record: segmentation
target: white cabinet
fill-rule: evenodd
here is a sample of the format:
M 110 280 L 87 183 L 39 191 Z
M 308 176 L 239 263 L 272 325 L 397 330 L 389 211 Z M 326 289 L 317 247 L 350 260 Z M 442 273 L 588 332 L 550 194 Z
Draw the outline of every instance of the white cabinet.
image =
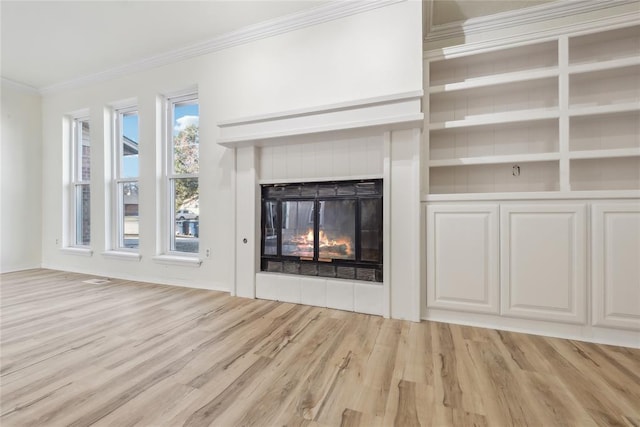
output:
M 500 218 L 501 306 L 501 313 L 508 316 L 583 324 L 586 320 L 586 204 L 507 204 L 501 206 Z
M 594 325 L 640 330 L 640 203 L 594 203 L 592 207 L 592 303 L 593 311 L 592 320 Z
M 473 312 L 492 313 L 497 314 L 499 310 L 498 245 L 498 204 L 480 204 L 478 205 L 432 205 L 427 207 L 427 306 L 433 308 L 458 309 Z

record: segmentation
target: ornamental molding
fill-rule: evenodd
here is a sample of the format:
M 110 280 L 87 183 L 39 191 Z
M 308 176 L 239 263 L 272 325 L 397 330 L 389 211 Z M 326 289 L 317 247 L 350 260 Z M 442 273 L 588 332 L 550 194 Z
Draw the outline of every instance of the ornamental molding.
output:
M 610 0 L 606 1 L 598 0 L 559 0 L 553 2 L 512 11 L 497 13 L 492 15 L 473 18 L 463 21 L 459 21 L 438 25 L 434 25 L 432 21 L 433 13 L 433 2 L 429 2 L 429 10 L 427 11 L 425 44 L 454 38 L 467 36 L 499 30 L 544 22 L 566 17 L 632 4 L 640 4 L 639 0 Z

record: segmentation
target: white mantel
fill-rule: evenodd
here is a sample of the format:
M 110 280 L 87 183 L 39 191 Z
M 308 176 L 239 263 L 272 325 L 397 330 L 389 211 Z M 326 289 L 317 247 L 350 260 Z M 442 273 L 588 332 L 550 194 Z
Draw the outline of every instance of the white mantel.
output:
M 286 143 L 292 138 L 296 139 L 329 132 L 361 130 L 368 132 L 380 132 L 421 127 L 424 116 L 420 108 L 423 91 L 413 91 L 359 100 L 281 112 L 272 114 L 240 118 L 218 122 L 220 133 L 217 143 L 230 148 Z
M 220 133 L 218 144 L 233 149 L 235 154 L 235 279 L 232 295 L 253 298 L 262 298 L 329 307 L 416 321 L 420 320 L 421 283 L 420 276 L 421 231 L 420 210 L 420 145 L 423 116 L 421 109 L 422 90 L 362 100 L 219 122 Z M 383 211 L 384 271 L 382 284 L 365 282 L 260 272 L 260 184 L 266 182 L 300 182 L 354 179 L 383 178 Z

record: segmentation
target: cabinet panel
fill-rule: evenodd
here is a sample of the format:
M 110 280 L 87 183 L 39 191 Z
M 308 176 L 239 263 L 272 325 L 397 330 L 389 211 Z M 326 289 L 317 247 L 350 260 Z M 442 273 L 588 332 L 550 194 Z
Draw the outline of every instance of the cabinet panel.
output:
M 560 204 L 556 205 L 501 205 L 500 221 L 501 225 L 501 302 L 502 314 L 510 316 L 546 320 L 554 320 L 572 323 L 584 323 L 586 319 L 586 273 L 586 231 L 585 218 L 586 204 Z
M 640 330 L 640 203 L 621 204 L 599 203 L 592 206 L 592 250 L 593 324 L 599 326 L 608 326 Z
M 498 251 L 498 205 L 461 206 L 441 205 L 431 205 L 427 209 L 427 307 L 455 309 L 497 314 L 499 310 Z

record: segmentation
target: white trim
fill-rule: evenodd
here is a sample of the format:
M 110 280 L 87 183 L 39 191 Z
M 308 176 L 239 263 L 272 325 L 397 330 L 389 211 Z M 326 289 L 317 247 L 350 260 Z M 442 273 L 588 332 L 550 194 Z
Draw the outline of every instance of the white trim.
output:
M 41 95 L 38 89 L 32 86 L 21 83 L 4 77 L 1 77 L 2 84 L 23 92 L 36 95 Z
M 432 25 L 432 19 L 433 13 L 428 14 L 428 20 L 427 24 L 428 32 L 424 40 L 425 43 L 433 42 L 458 37 L 467 37 L 474 34 L 480 34 L 485 32 L 534 24 L 577 15 L 635 3 L 638 0 L 592 0 L 570 1 L 562 0 L 516 10 L 498 13 L 492 15 L 473 18 L 463 21 L 459 21 L 438 25 Z
M 426 310 L 426 315 L 422 316 L 422 320 L 485 328 L 552 337 L 635 348 L 640 348 L 640 332 L 618 329 L 591 326 L 584 324 L 570 324 L 541 320 L 521 319 L 481 313 L 471 313 L 431 308 Z
M 383 179 L 383 176 L 380 174 L 373 174 L 371 175 L 364 175 L 342 176 L 333 176 L 335 175 L 321 177 L 307 178 L 294 178 L 286 179 L 278 178 L 264 179 L 258 180 L 258 184 L 260 185 L 281 184 L 298 183 L 302 181 L 307 182 L 319 182 L 336 181 L 359 180 L 366 180 Z
M 604 30 L 635 26 L 640 18 L 640 10 L 608 18 L 602 18 L 560 26 L 543 26 L 539 29 L 527 32 L 523 29 L 516 35 L 509 37 L 501 35 L 496 38 L 486 38 L 481 41 L 465 43 L 456 43 L 452 46 L 432 48 L 427 43 L 424 47 L 423 60 L 436 60 L 446 58 L 452 58 L 469 54 L 485 52 L 554 40 L 563 35 L 574 36 L 593 33 Z M 528 9 L 522 9 L 521 13 L 526 16 Z M 429 40 L 430 44 L 435 40 Z
M 259 145 L 290 137 L 357 129 L 376 129 L 382 132 L 390 130 L 418 128 L 423 125 L 424 116 L 421 110 L 423 90 L 399 93 L 347 102 L 286 111 L 278 113 L 219 122 L 220 137 L 216 143 L 231 148 Z
M 64 247 L 59 249 L 61 253 L 72 255 L 91 257 L 93 255 L 93 251 L 90 248 L 86 247 L 75 247 L 71 246 L 69 247 Z
M 139 253 L 120 250 L 110 250 L 102 252 L 102 256 L 109 258 L 121 260 L 134 261 L 140 261 L 142 256 Z
M 383 298 L 382 315 L 386 318 L 391 318 L 392 311 L 391 274 L 391 235 L 392 231 L 391 212 L 391 170 L 392 166 L 391 157 L 391 132 L 388 131 L 383 134 L 383 228 Z
M 197 280 L 192 278 L 182 279 L 162 276 L 162 273 L 166 271 L 165 269 L 157 270 L 160 275 L 136 274 L 126 273 L 117 269 L 109 268 L 99 271 L 90 268 L 88 269 L 81 268 L 87 265 L 84 264 L 79 267 L 66 266 L 63 271 L 84 274 L 112 279 L 124 280 L 133 282 L 132 286 L 142 283 L 146 283 L 156 286 L 171 286 L 192 289 L 198 289 L 216 292 L 220 292 L 229 293 L 229 287 L 227 283 L 215 282 L 209 278 L 199 279 Z M 24 268 L 41 268 L 46 269 L 59 270 L 59 265 L 54 265 L 46 263 L 41 266 Z
M 178 49 L 161 54 L 141 59 L 131 63 L 111 68 L 107 70 L 43 87 L 38 91 L 42 94 L 46 95 L 124 76 L 207 54 L 262 39 L 369 11 L 375 9 L 392 5 L 407 0 L 359 0 L 355 1 L 332 1 L 327 4 L 311 9 L 302 11 L 249 26 L 227 33 L 206 41 L 200 42 Z
M 202 263 L 202 260 L 196 257 L 191 257 L 175 255 L 159 255 L 151 258 L 154 262 L 159 264 L 176 266 L 195 267 L 200 267 Z
M 440 202 L 475 201 L 492 201 L 497 200 L 501 201 L 522 200 L 565 200 L 569 199 L 573 200 L 588 199 L 636 199 L 640 198 L 640 190 L 598 190 L 594 191 L 575 191 L 563 192 L 559 191 L 539 192 L 519 192 L 497 193 L 461 193 L 439 194 L 423 194 L 422 202 Z
M 406 101 L 412 99 L 419 99 L 425 95 L 423 89 L 414 91 L 404 92 L 355 100 L 322 105 L 313 107 L 304 108 L 289 110 L 273 113 L 220 121 L 216 124 L 222 128 L 257 122 L 280 120 L 318 114 L 320 112 L 325 113 L 352 109 L 356 107 L 361 108 L 367 106 L 372 106 L 378 104 L 386 104 L 398 101 Z
M 173 250 L 171 246 L 175 246 L 176 214 L 174 207 L 175 189 L 175 182 L 180 179 L 194 179 L 198 181 L 198 196 L 200 192 L 199 168 L 198 173 L 180 174 L 175 172 L 174 163 L 174 142 L 175 104 L 188 103 L 197 105 L 199 112 L 200 100 L 196 85 L 195 87 L 174 93 L 170 96 L 166 96 L 163 101 L 163 111 L 164 129 L 162 137 L 163 175 L 163 190 L 161 199 L 163 216 L 161 223 L 161 231 L 163 235 L 161 239 L 162 245 L 165 254 L 158 257 L 183 258 L 183 252 Z M 200 147 L 198 141 L 198 159 L 200 159 Z M 177 265 L 184 265 L 183 262 Z

